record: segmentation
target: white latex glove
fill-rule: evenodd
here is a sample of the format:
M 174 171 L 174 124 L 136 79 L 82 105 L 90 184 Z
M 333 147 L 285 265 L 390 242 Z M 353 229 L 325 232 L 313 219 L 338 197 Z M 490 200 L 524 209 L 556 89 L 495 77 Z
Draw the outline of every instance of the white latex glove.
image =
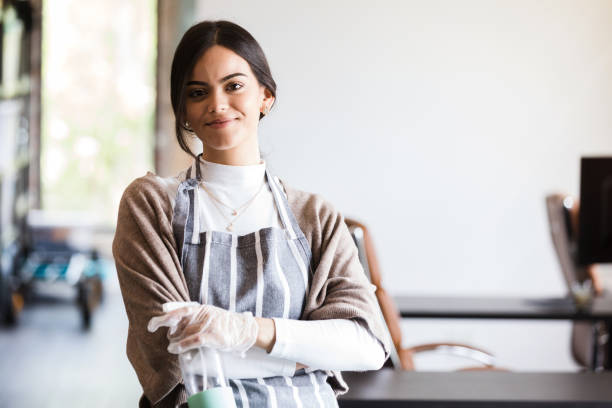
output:
M 168 349 L 170 353 L 179 354 L 188 350 L 204 346 L 214 348 L 219 350 L 236 352 L 243 354 L 255 344 L 258 332 L 258 325 L 251 312 L 238 313 L 229 311 L 210 305 L 201 305 L 194 302 L 190 302 L 183 306 L 169 311 L 160 316 L 151 318 L 148 325 L 148 330 L 153 333 L 160 327 L 169 327 L 168 336 L 169 342 Z M 164 310 L 172 309 L 175 305 L 173 301 L 174 306 L 170 307 L 165 306 Z

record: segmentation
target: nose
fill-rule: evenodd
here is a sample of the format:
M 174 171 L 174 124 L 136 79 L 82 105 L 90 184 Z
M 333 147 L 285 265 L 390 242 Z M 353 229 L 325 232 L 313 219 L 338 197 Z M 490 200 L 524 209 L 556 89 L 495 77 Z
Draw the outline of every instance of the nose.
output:
M 209 100 L 209 113 L 216 112 L 222 112 L 227 110 L 228 104 L 228 99 L 226 94 L 221 90 L 216 90 L 211 93 Z

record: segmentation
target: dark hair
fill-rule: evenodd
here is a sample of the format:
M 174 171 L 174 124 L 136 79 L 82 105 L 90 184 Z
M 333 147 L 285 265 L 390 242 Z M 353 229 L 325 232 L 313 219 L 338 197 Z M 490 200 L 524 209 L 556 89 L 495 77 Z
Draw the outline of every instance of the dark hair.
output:
M 182 150 L 194 157 L 194 153 L 190 150 L 185 140 L 183 131 L 190 131 L 185 126 L 185 92 L 187 82 L 198 59 L 210 48 L 215 45 L 219 45 L 229 49 L 246 60 L 259 83 L 269 90 L 272 95 L 276 98 L 276 83 L 272 77 L 268 63 L 264 53 L 257 41 L 243 28 L 236 24 L 228 21 L 221 20 L 217 21 L 203 21 L 189 28 L 180 41 L 174 53 L 171 70 L 171 102 L 175 117 L 175 130 L 178 142 Z M 265 115 L 260 112 L 260 119 Z

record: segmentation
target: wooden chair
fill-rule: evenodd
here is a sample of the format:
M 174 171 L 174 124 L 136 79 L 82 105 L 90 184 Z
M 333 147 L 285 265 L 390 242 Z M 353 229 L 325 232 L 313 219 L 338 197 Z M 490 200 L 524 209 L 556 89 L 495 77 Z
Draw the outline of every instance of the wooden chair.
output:
M 461 369 L 463 370 L 499 369 L 494 366 L 494 357 L 486 351 L 469 345 L 454 343 L 435 343 L 420 345 L 408 348 L 402 347 L 402 335 L 400 325 L 400 315 L 392 298 L 386 291 L 382 284 L 382 277 L 372 239 L 368 230 L 365 225 L 353 219 L 345 218 L 345 222 L 356 244 L 360 261 L 368 278 L 376 287 L 376 296 L 380 307 L 380 311 L 385 322 L 391 342 L 394 346 L 390 358 L 385 365 L 401 370 L 414 370 L 414 356 L 418 353 L 433 351 L 443 352 L 467 358 L 479 364 Z

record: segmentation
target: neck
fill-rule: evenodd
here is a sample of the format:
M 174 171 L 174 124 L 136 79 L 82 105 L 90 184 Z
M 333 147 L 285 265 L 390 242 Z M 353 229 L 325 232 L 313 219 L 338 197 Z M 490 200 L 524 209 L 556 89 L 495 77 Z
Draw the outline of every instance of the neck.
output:
M 240 166 L 253 165 L 260 164 L 261 160 L 257 138 L 255 137 L 246 140 L 239 145 L 229 149 L 223 150 L 216 150 L 204 144 L 202 159 L 210 162 L 227 165 Z

